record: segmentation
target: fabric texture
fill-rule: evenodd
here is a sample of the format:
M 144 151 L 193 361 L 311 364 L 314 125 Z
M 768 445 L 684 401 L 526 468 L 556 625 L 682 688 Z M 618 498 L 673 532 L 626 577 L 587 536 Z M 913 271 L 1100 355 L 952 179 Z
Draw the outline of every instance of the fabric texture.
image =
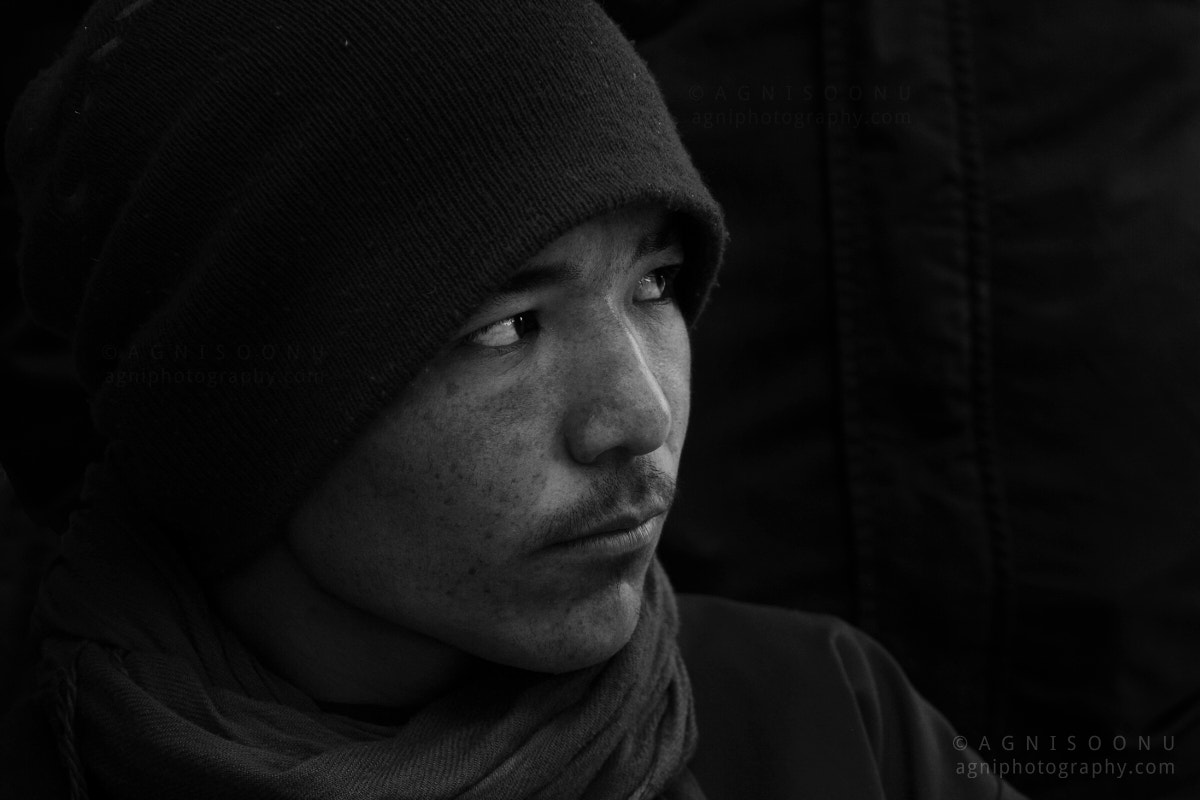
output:
M 955 743 L 961 741 L 948 721 L 913 688 L 893 658 L 872 638 L 837 618 L 683 593 L 679 597 L 681 627 L 679 641 L 692 681 L 701 736 L 691 770 L 710 800 L 780 800 L 809 797 L 839 800 L 1016 800 L 1023 797 L 989 768 L 994 760 Z
M 702 798 L 684 768 L 695 747 L 696 728 L 689 680 L 676 644 L 677 614 L 673 592 L 656 563 L 647 578 L 646 606 L 628 647 L 598 667 L 557 676 L 499 669 L 417 711 L 398 729 L 322 712 L 308 696 L 266 670 L 210 610 L 198 582 L 171 542 L 138 522 L 129 497 L 99 465 L 88 474 L 85 510 L 76 514 L 59 559 L 46 580 L 35 622 L 46 651 L 40 675 L 74 798 L 242 797 L 247 798 L 512 798 Z
M 183 541 L 204 568 L 218 571 L 248 560 L 351 439 L 387 406 L 492 288 L 545 244 L 588 218 L 636 202 L 655 202 L 681 215 L 690 265 L 678 286 L 679 305 L 693 321 L 710 287 L 724 241 L 719 212 L 684 151 L 652 78 L 619 30 L 592 2 L 495 2 L 470 5 L 354 0 L 332 4 L 319 0 L 211 0 L 189 3 L 101 0 L 93 6 L 60 60 L 31 84 L 16 108 L 7 138 L 7 162 L 24 222 L 20 255 L 24 294 L 37 320 L 71 338 L 75 360 L 100 433 L 129 447 L 133 485 L 164 528 Z

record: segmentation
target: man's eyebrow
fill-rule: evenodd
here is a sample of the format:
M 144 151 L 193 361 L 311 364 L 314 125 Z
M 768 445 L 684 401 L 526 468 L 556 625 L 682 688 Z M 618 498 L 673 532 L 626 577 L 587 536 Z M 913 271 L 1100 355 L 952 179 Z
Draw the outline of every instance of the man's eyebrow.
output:
M 481 303 L 480 309 L 485 310 L 501 304 L 505 298 L 523 292 L 566 284 L 581 277 L 583 270 L 579 265 L 571 262 L 552 262 L 529 266 L 512 275 Z M 678 226 L 668 219 L 642 237 L 635 246 L 634 255 L 635 261 L 652 254 L 660 252 L 680 244 Z
M 569 262 L 554 262 L 529 266 L 512 275 L 499 287 L 493 293 L 493 300 L 525 291 L 564 284 L 580 277 L 583 271 L 579 265 Z
M 582 275 L 582 268 L 577 264 L 566 262 L 554 262 L 529 266 L 512 275 L 481 302 L 475 312 L 475 316 L 488 313 L 493 309 L 502 305 L 509 298 L 520 293 L 547 287 L 563 285 Z
M 638 260 L 648 255 L 668 249 L 681 243 L 678 227 L 672 220 L 666 219 L 653 231 L 649 233 L 640 240 L 634 251 L 634 259 Z

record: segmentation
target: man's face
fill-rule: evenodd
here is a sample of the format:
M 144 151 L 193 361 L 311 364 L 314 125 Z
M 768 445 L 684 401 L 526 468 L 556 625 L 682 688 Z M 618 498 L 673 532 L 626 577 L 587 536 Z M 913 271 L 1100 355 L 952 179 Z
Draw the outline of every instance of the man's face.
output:
M 671 295 L 672 274 L 683 262 L 683 249 L 658 209 L 637 206 L 573 228 L 530 260 L 460 331 L 460 337 L 409 386 L 400 400 L 362 436 L 300 508 L 290 524 L 289 542 L 300 563 L 321 588 L 353 606 L 482 658 L 528 669 L 557 672 L 589 666 L 611 656 L 629 640 L 640 613 L 644 580 L 672 495 L 689 413 L 690 350 L 685 322 Z

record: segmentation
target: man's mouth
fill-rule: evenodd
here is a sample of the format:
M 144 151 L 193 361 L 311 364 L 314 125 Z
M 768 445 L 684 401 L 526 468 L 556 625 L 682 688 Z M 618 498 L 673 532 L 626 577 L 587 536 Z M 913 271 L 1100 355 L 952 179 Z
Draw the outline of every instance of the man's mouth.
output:
M 591 476 L 591 485 L 580 494 L 543 518 L 532 538 L 532 549 L 561 555 L 568 552 L 588 555 L 631 556 L 653 548 L 676 493 L 673 472 L 658 467 L 648 459 L 642 458 L 634 461 L 621 471 Z
M 568 529 L 555 536 L 547 545 L 548 549 L 567 551 L 579 550 L 599 554 L 621 554 L 635 551 L 654 544 L 658 527 L 667 510 L 665 506 L 654 506 L 643 510 L 622 513 L 607 518 L 596 524 L 583 529 Z

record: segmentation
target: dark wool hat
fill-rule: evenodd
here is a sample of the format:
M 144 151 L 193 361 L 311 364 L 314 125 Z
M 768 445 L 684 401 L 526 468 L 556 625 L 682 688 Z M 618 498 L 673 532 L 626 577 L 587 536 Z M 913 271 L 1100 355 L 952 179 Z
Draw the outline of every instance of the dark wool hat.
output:
M 99 430 L 121 444 L 147 512 L 175 534 L 205 569 L 227 569 L 253 555 L 367 423 L 391 403 L 491 289 L 550 241 L 588 218 L 633 202 L 655 202 L 678 213 L 687 231 L 690 264 L 679 292 L 684 313 L 694 320 L 712 281 L 725 238 L 720 213 L 691 164 L 647 68 L 611 21 L 591 2 L 561 0 L 448 3 L 366 0 L 99 0 L 59 60 L 27 89 L 9 126 L 7 160 L 25 222 L 20 256 L 24 293 L 36 319 L 69 337 Z

